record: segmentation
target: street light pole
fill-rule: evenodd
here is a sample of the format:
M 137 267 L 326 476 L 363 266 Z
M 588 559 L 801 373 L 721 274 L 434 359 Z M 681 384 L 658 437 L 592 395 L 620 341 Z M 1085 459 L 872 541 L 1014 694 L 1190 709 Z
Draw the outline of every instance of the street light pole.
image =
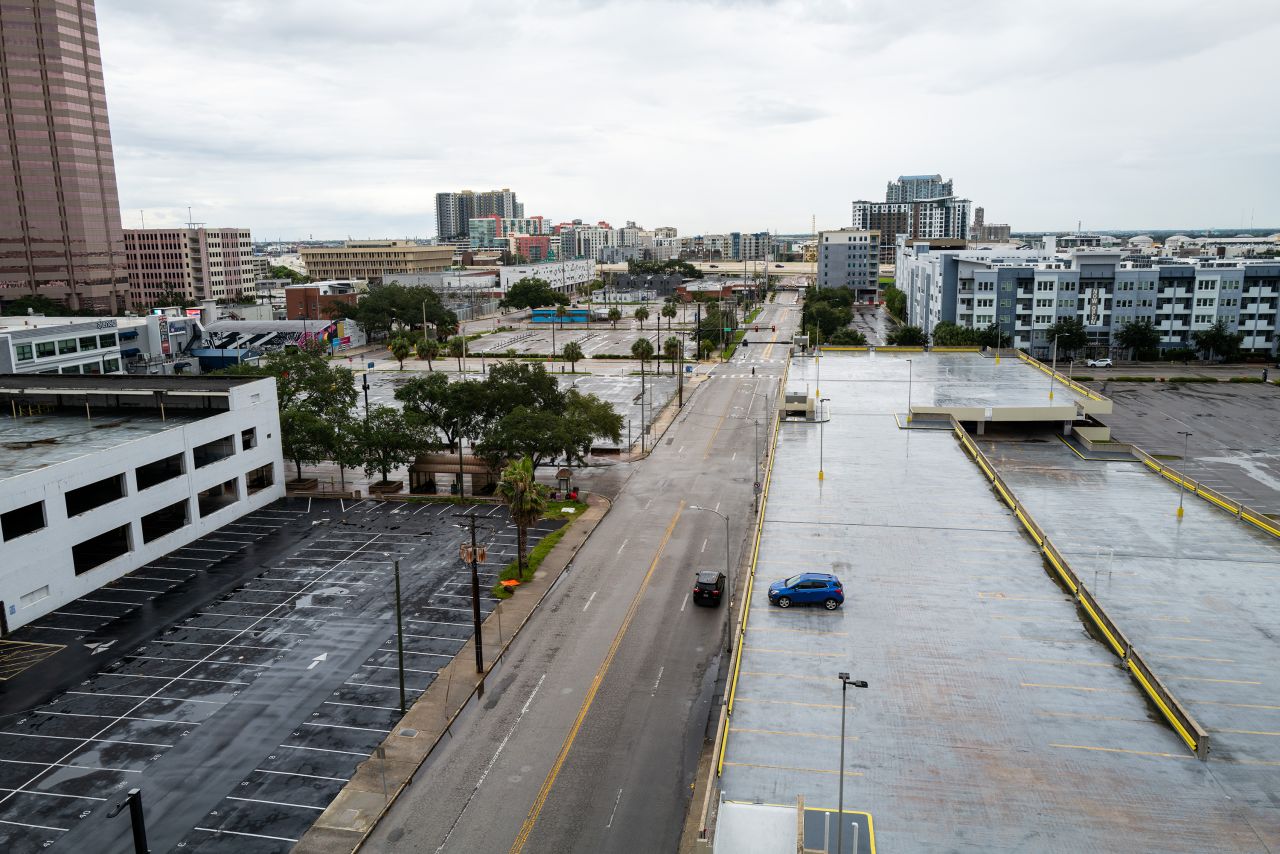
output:
M 868 682 L 861 680 L 850 680 L 848 672 L 842 672 L 838 674 L 842 684 L 841 725 L 838 778 L 837 843 L 836 851 L 843 854 L 842 837 L 844 821 L 843 800 L 843 780 L 845 773 L 845 761 L 844 757 L 845 739 L 846 707 L 847 688 L 851 686 L 858 688 L 868 688 Z
M 715 514 L 723 520 L 725 531 L 725 553 L 726 569 L 725 573 L 729 588 L 729 622 L 732 631 L 734 583 L 730 560 L 730 541 L 729 520 L 727 516 L 714 509 L 691 504 L 688 509 L 699 510 Z M 732 641 L 732 632 L 730 631 L 726 644 L 726 650 L 731 649 Z
M 127 804 L 129 809 L 135 854 L 150 854 L 146 833 L 144 816 L 140 789 L 135 787 L 127 792 L 125 800 L 118 804 L 107 813 L 107 817 L 112 818 L 119 814 Z
M 819 398 L 819 412 L 818 412 L 820 432 L 820 464 L 818 476 L 819 481 L 824 481 L 824 435 L 825 419 L 822 404 L 829 402 L 829 398 Z
M 478 559 L 476 536 L 476 515 L 468 513 L 453 514 L 461 518 L 465 519 L 470 528 L 471 548 L 469 564 L 471 572 L 473 630 L 475 643 L 476 672 L 483 674 L 484 670 L 478 571 L 477 565 Z
M 1179 479 L 1179 503 L 1176 514 L 1177 518 L 1180 519 L 1184 516 L 1183 500 L 1185 492 L 1185 472 Z M 1182 458 L 1184 465 L 1184 470 L 1187 457 L 1189 444 L 1189 439 L 1192 433 L 1188 431 L 1178 431 L 1178 434 L 1184 436 L 1184 452 Z

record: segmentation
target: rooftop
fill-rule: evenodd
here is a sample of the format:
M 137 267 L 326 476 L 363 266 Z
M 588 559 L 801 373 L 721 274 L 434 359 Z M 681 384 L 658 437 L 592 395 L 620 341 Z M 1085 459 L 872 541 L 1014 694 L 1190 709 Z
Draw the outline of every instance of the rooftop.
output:
M 92 454 L 111 450 L 123 444 L 182 426 L 205 417 L 206 413 L 177 410 L 167 412 L 165 420 L 149 410 L 128 412 L 112 411 L 95 412 L 93 419 L 87 419 L 84 413 L 73 410 L 61 410 L 42 414 L 12 416 L 11 412 L 0 415 L 0 479 L 9 478 Z
M 0 376 L 0 393 L 12 395 L 47 393 L 84 394 L 126 394 L 140 392 L 227 392 L 233 387 L 262 380 L 261 376 L 246 376 L 81 375 L 4 374 Z

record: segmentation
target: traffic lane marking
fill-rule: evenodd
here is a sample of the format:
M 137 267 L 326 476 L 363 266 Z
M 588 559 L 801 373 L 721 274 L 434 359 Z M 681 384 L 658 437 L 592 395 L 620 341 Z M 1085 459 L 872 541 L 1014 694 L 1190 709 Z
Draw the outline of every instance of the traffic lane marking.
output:
M 1120 748 L 1056 743 L 1052 743 L 1048 746 L 1061 749 L 1071 749 L 1095 752 L 1114 753 L 1184 760 L 1189 760 L 1197 758 L 1192 754 L 1172 754 L 1154 751 L 1142 751 Z
M 730 732 L 794 737 L 834 740 L 839 740 L 840 736 L 836 735 L 798 731 L 790 731 L 759 729 L 743 727 L 730 727 Z M 860 741 L 860 736 L 846 735 L 845 741 Z
M 810 773 L 830 774 L 834 775 L 838 773 L 835 769 L 809 768 L 770 764 L 737 762 L 726 760 L 722 765 L 729 766 L 744 767 Z M 851 777 L 860 777 L 864 776 L 863 772 L 851 771 L 845 771 L 843 775 Z

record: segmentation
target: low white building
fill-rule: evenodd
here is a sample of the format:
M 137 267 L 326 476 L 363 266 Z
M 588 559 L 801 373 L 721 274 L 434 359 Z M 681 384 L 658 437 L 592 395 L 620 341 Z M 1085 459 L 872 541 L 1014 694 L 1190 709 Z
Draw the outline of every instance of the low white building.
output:
M 514 266 L 504 266 L 499 269 L 499 283 L 501 291 L 504 295 L 513 284 L 524 278 L 530 277 L 544 280 L 555 290 L 566 292 L 578 290 L 596 278 L 596 263 L 594 259 L 576 259 Z
M 284 479 L 275 380 L 249 377 L 165 377 L 0 375 L 0 600 L 0 629 L 8 631 L 46 614 L 284 495 Z

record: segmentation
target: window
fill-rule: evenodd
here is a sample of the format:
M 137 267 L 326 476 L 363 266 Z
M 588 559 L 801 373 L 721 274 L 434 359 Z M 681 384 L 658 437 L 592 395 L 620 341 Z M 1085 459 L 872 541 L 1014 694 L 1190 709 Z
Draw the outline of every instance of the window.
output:
M 57 342 L 57 350 L 60 355 L 66 354 L 70 354 L 78 352 L 77 342 L 76 339 L 62 339 Z
M 48 597 L 50 588 L 46 585 L 21 596 L 21 606 L 25 608 L 38 602 Z
M 226 436 L 219 439 L 197 446 L 193 449 L 194 467 L 199 469 L 235 454 L 234 436 Z
M 125 483 L 123 473 L 67 491 L 64 496 L 68 516 L 76 516 L 124 497 L 125 493 Z
M 117 341 L 115 333 L 101 335 L 99 338 L 101 348 L 115 348 Z
M 39 342 L 36 345 L 36 354 L 38 358 L 52 357 L 56 355 L 56 347 L 55 343 L 51 341 Z
M 180 476 L 184 473 L 184 464 L 183 454 L 179 453 L 141 466 L 135 470 L 137 487 L 140 491 Z
M 241 431 L 241 448 L 243 452 L 257 447 L 256 428 L 249 428 Z
M 260 491 L 273 485 L 274 481 L 273 464 L 267 464 L 246 473 L 246 486 L 248 494 L 252 495 Z
M 239 501 L 238 486 L 236 479 L 232 479 L 200 492 L 198 496 L 199 513 L 202 518 Z
M 39 501 L 16 508 L 0 515 L 0 532 L 5 542 L 42 529 L 46 526 L 43 501 Z
M 1000 299 L 1000 307 L 1005 308 L 1011 307 L 1012 303 L 1011 299 Z
M 33 347 L 29 344 L 20 344 L 15 346 L 15 352 L 16 362 L 29 361 L 34 358 Z
M 104 373 L 117 373 L 120 369 L 120 364 L 119 359 L 111 358 L 103 359 L 103 369 Z
M 131 550 L 130 546 L 129 525 L 124 525 L 106 532 L 74 546 L 72 550 L 74 570 L 77 575 L 87 572 L 127 553 Z
M 79 365 L 73 365 L 71 366 L 64 366 L 61 370 L 61 374 L 79 374 L 81 370 Z
M 78 338 L 79 347 L 81 351 L 85 351 L 96 350 L 98 347 L 98 340 L 96 336 L 87 336 Z
M 189 524 L 189 503 L 186 498 L 182 500 L 141 517 L 141 526 L 144 543 L 149 543 L 161 537 L 178 530 Z

